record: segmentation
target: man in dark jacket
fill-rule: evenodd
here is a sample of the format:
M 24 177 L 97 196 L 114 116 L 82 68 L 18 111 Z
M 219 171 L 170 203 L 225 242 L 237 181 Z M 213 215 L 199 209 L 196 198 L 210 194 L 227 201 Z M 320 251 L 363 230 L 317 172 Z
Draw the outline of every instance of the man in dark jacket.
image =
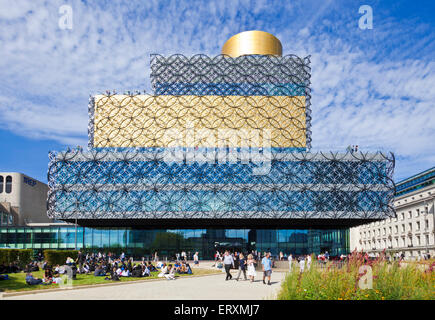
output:
M 78 263 L 79 267 L 78 271 L 80 274 L 83 273 L 83 264 L 85 261 L 85 255 L 80 251 L 79 250 L 78 255 L 76 262 Z

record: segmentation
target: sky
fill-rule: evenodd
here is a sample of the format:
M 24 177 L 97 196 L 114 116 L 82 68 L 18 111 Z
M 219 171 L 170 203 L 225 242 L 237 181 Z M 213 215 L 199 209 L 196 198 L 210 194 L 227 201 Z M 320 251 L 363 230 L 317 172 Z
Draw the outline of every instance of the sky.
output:
M 47 182 L 48 152 L 78 145 L 87 146 L 88 96 L 115 89 L 119 92 L 140 90 L 150 92 L 150 53 L 168 55 L 178 53 L 190 56 L 196 54 L 218 55 L 224 42 L 233 35 L 246 30 L 261 30 L 269 32 L 279 38 L 283 46 L 283 54 L 311 55 L 312 81 L 312 151 L 344 150 L 349 145 L 359 145 L 360 151 L 394 152 L 396 160 L 394 179 L 398 181 L 435 165 L 435 1 L 367 1 L 286 0 L 270 1 L 227 0 L 207 1 L 78 1 L 0 0 L 0 171 L 22 172 L 41 181 Z M 372 29 L 361 29 L 358 22 L 365 13 L 358 10 L 363 5 L 371 6 L 373 14 Z M 62 5 L 68 5 L 72 10 L 72 19 L 66 20 Z

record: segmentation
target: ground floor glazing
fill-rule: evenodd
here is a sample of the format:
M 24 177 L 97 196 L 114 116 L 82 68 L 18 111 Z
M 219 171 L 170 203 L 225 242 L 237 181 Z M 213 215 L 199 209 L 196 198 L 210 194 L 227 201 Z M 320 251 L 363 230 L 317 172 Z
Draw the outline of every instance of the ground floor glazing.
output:
M 77 227 L 77 232 L 75 226 L 52 226 L 48 227 L 0 227 L 0 248 L 28 248 L 36 250 L 51 249 L 83 249 L 87 251 L 124 252 L 129 255 L 142 256 L 152 255 L 157 250 L 159 257 L 173 258 L 175 254 L 184 251 L 191 257 L 195 252 L 199 252 L 200 259 L 212 259 L 216 250 L 222 251 L 228 249 L 234 251 L 250 252 L 255 249 L 260 252 L 269 251 L 274 255 L 281 253 L 297 255 L 314 253 L 316 254 L 327 251 L 333 256 L 349 253 L 349 229 L 322 230 L 314 229 L 174 229 L 148 229 L 112 228 L 93 228 Z

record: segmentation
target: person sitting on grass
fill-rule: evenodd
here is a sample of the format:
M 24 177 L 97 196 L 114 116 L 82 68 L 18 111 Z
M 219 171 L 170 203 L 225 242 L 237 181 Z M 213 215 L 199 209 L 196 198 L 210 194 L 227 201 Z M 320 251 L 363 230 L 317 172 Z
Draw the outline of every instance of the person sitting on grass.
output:
M 193 274 L 192 270 L 189 264 L 187 262 L 186 267 L 186 274 Z
M 154 265 L 150 262 L 148 262 L 148 270 L 149 268 L 150 272 L 153 272 L 158 271 Z
M 59 265 L 58 264 L 55 268 L 54 272 L 54 276 L 58 276 L 64 274 L 65 272 L 65 271 L 64 267 L 63 267 Z
M 74 260 L 70 257 L 67 257 L 66 261 L 66 265 L 71 266 L 74 264 Z
M 0 280 L 9 280 L 9 278 L 7 274 L 0 274 Z
M 168 271 L 168 268 L 165 263 L 163 263 L 161 268 L 161 272 L 158 275 L 158 277 L 164 277 L 166 273 L 167 275 Z
M 183 262 L 182 262 L 179 268 L 178 273 L 181 274 L 185 274 L 187 271 L 186 264 Z
M 53 271 L 51 266 L 50 265 L 46 265 L 45 268 L 44 277 L 47 278 L 53 278 Z
M 172 266 L 172 264 L 169 264 L 168 268 L 168 272 L 163 276 L 165 276 L 167 280 L 175 280 L 175 270 Z
M 180 272 L 181 265 L 177 260 L 174 265 L 175 272 L 178 273 Z
M 106 273 L 104 271 L 101 265 L 97 266 L 97 267 L 94 272 L 94 276 L 105 276 Z
M 122 267 L 121 270 L 122 268 L 121 276 L 124 277 L 130 277 L 130 271 L 126 268 Z
M 17 263 L 16 262 L 12 263 L 12 261 L 9 265 L 9 267 L 6 273 L 17 273 L 21 271 Z
M 88 264 L 88 263 L 85 262 L 83 265 L 83 271 L 85 274 L 89 274 L 90 272 L 90 268 Z
M 39 271 L 39 266 L 38 266 L 36 261 L 32 261 L 32 263 L 31 261 L 28 265 L 27 264 L 25 270 L 23 271 L 27 273 L 31 272 L 35 272 Z
M 119 275 L 117 273 L 117 268 L 115 267 L 113 267 L 112 271 L 110 273 L 110 278 L 108 277 L 105 278 L 105 280 L 120 281 Z
M 43 283 L 43 281 L 42 279 L 34 278 L 32 274 L 33 273 L 27 273 L 26 277 L 25 279 L 27 284 L 30 285 L 38 285 Z
M 143 277 L 147 277 L 150 276 L 150 270 L 147 266 L 143 266 L 142 269 L 142 275 Z
M 134 265 L 132 270 L 131 275 L 133 277 L 142 277 L 142 269 L 140 265 Z

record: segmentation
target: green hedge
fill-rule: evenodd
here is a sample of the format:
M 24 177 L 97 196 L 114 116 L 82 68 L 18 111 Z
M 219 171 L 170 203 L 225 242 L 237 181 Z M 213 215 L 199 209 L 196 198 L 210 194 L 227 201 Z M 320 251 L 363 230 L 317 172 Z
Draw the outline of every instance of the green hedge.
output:
M 18 262 L 19 266 L 23 267 L 28 264 L 32 260 L 33 254 L 33 250 L 29 249 L 0 249 L 0 264 L 9 265 L 7 264 Z
M 44 256 L 44 260 L 50 265 L 63 265 L 66 263 L 66 259 L 69 257 L 75 260 L 76 260 L 78 255 L 78 251 L 76 250 L 44 250 L 43 254 Z

